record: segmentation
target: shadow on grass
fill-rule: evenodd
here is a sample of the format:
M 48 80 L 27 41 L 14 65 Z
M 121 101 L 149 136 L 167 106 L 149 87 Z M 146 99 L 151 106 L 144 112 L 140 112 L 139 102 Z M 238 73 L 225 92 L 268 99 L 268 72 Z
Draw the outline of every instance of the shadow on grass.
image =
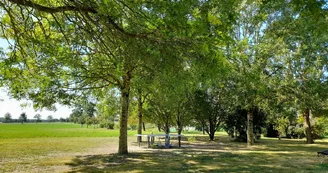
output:
M 132 153 L 128 155 L 119 155 L 115 154 L 107 155 L 92 155 L 76 157 L 68 164 L 71 168 L 71 172 L 327 172 L 328 164 L 320 164 L 318 158 L 312 157 L 302 159 L 286 154 L 281 154 L 277 155 L 273 154 L 253 153 L 247 153 L 237 154 L 230 152 L 209 152 L 201 150 L 197 151 L 185 149 L 179 150 L 155 150 L 150 152 Z
M 152 149 L 146 150 L 140 149 L 140 152 L 131 153 L 128 155 L 119 155 L 115 154 L 105 155 L 91 155 L 75 157 L 71 162 L 67 164 L 71 168 L 71 172 L 265 172 L 328 172 L 328 166 L 327 162 L 320 163 L 325 159 L 316 156 L 316 152 L 326 149 L 328 142 L 319 142 L 318 144 L 308 145 L 302 141 L 292 140 L 282 140 L 263 138 L 253 147 L 247 148 L 245 143 L 234 142 L 228 137 L 221 137 L 214 141 L 210 141 L 204 136 L 195 137 L 196 141 L 192 142 L 184 140 L 182 144 L 183 148 L 163 149 Z M 137 143 L 132 143 L 132 145 L 137 145 Z

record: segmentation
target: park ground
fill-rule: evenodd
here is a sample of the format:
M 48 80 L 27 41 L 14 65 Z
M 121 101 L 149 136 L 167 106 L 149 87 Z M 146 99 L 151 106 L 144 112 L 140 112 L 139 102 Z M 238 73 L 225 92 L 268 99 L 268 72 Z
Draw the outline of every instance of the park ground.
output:
M 187 133 L 182 143 L 182 148 L 174 147 L 170 149 L 147 149 L 144 142 L 140 148 L 136 142 L 135 131 L 129 131 L 129 150 L 130 154 L 122 156 L 116 154 L 118 142 L 118 130 L 113 130 L 86 128 L 80 128 L 79 125 L 71 124 L 61 124 L 0 124 L 0 172 L 123 172 L 132 172 L 136 173 L 147 172 L 263 172 L 296 172 L 300 173 L 311 172 L 315 173 L 328 172 L 328 158 L 318 157 L 316 151 L 328 150 L 328 139 L 316 140 L 315 144 L 305 144 L 303 139 L 284 139 L 280 141 L 275 138 L 263 138 L 257 141 L 254 147 L 247 148 L 245 143 L 234 142 L 223 132 L 217 133 L 215 141 L 208 141 L 208 137 L 198 133 Z M 145 133 L 159 133 L 151 130 Z M 176 141 L 172 140 L 173 145 L 176 145 Z M 164 142 L 156 140 L 156 143 Z

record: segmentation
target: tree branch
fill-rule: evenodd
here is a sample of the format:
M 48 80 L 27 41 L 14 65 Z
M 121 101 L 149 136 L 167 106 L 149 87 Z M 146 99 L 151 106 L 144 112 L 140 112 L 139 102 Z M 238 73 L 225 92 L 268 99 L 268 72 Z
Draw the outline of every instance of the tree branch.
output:
M 28 7 L 30 7 L 37 10 L 49 13 L 55 13 L 69 11 L 82 11 L 96 14 L 98 12 L 94 9 L 89 7 L 80 7 L 68 5 L 64 6 L 54 7 L 48 7 L 32 2 L 28 0 L 9 0 L 9 1 L 18 5 L 22 5 Z
M 73 11 L 80 12 L 86 14 L 88 13 L 97 14 L 101 17 L 108 21 L 115 29 L 124 34 L 130 37 L 139 38 L 143 38 L 147 37 L 148 34 L 152 34 L 152 32 L 150 33 L 131 33 L 126 31 L 116 23 L 112 17 L 108 15 L 99 14 L 99 12 L 95 8 L 84 6 L 75 6 L 69 5 L 54 7 L 49 7 L 32 2 L 28 0 L 8 0 L 8 1 L 17 5 L 25 6 L 26 7 L 30 7 L 37 10 L 53 14 L 54 13 L 65 12 L 69 11 Z

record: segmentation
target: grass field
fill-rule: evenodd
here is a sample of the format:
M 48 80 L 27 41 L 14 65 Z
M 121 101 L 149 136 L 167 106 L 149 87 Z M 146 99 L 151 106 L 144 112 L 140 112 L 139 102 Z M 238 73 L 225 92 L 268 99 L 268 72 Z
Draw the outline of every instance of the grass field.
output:
M 213 172 L 306 172 L 321 173 L 328 172 L 328 158 L 317 157 L 316 152 L 328 149 L 328 140 L 317 140 L 316 144 L 308 145 L 304 143 L 304 140 L 296 140 L 284 139 L 280 141 L 272 138 L 264 138 L 258 141 L 255 146 L 248 149 L 244 143 L 232 142 L 230 138 L 223 132 L 218 133 L 215 141 L 208 141 L 208 137 L 194 132 L 189 134 L 184 139 L 182 148 L 164 149 L 145 149 L 146 144 L 144 142 L 142 147 L 138 147 L 134 136 L 135 132 L 129 130 L 129 148 L 130 154 L 126 156 L 122 156 L 116 155 L 118 140 L 118 130 L 113 130 L 86 128 L 82 128 L 78 125 L 72 124 L 0 124 L 0 172 L 123 172 Z M 172 140 L 173 145 L 177 142 Z
M 119 130 L 109 130 L 101 128 L 94 128 L 93 126 L 89 126 L 87 129 L 85 124 L 82 129 L 79 124 L 65 123 L 43 123 L 33 124 L 27 123 L 29 124 L 0 124 L 0 138 L 36 138 L 43 137 L 41 138 L 50 137 L 119 137 Z M 132 136 L 137 133 L 134 131 L 129 131 L 127 135 Z

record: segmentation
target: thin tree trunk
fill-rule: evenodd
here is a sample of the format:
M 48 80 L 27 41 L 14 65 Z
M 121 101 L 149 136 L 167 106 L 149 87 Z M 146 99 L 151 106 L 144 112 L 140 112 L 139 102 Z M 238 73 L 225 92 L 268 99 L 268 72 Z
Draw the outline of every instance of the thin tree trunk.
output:
M 181 135 L 180 137 L 183 127 L 182 129 L 181 117 L 181 113 L 178 108 L 177 118 L 178 132 L 178 136 L 179 134 L 178 139 L 178 147 L 181 147 Z
M 161 132 L 161 129 L 160 124 L 157 124 L 158 131 Z
M 165 135 L 166 133 L 165 142 L 165 147 L 168 148 L 170 147 L 170 137 L 168 136 L 170 132 L 170 127 L 168 123 L 168 121 L 166 121 L 165 124 Z
M 310 120 L 310 109 L 308 108 L 303 112 L 304 124 L 306 136 L 307 144 L 311 144 L 314 143 L 314 142 L 312 134 L 312 130 Z
M 145 127 L 145 123 L 143 121 L 142 125 L 143 123 L 143 131 L 146 131 Z
M 120 128 L 119 143 L 118 154 L 128 154 L 127 134 L 127 129 L 128 115 L 129 101 L 130 83 L 130 78 L 129 74 L 126 74 L 128 75 L 123 77 L 123 81 L 124 83 L 122 88 L 121 89 L 121 100 L 122 104 L 121 111 L 120 124 Z
M 182 127 L 181 130 L 179 127 L 178 132 L 178 136 L 179 134 L 178 139 L 178 147 L 181 147 L 181 136 L 180 136 L 182 131 Z
M 211 141 L 214 141 L 215 127 L 213 126 L 215 126 L 213 122 L 213 118 L 212 120 L 210 117 L 209 122 L 210 120 L 209 125 L 210 123 L 209 132 L 209 136 Z
M 247 116 L 247 146 L 252 146 L 254 143 L 253 125 L 253 111 L 251 108 L 249 111 L 248 109 Z
M 202 129 L 203 135 L 205 135 L 205 129 L 203 128 L 205 128 L 203 124 Z
M 139 120 L 137 133 L 140 134 L 142 134 L 142 124 L 143 126 L 142 119 L 142 105 L 143 107 L 142 99 L 142 95 L 141 91 L 139 91 L 138 104 L 138 116 Z M 138 136 L 138 142 L 141 142 L 142 141 L 142 137 L 140 136 Z

